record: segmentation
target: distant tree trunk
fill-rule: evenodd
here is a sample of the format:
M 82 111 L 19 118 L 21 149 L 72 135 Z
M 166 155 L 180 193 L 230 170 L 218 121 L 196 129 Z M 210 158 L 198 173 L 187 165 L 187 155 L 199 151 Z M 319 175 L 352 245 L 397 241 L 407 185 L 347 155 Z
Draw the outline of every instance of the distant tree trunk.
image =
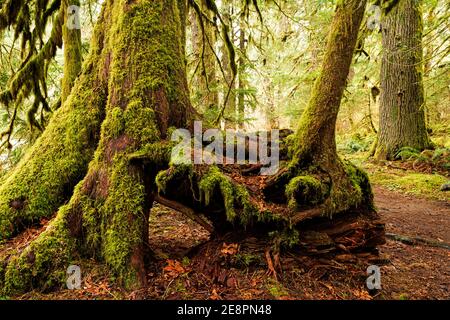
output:
M 423 31 L 421 5 L 419 0 L 400 0 L 396 6 L 385 16 L 382 22 L 382 34 L 383 56 L 381 69 L 380 119 L 378 145 L 375 155 L 376 159 L 394 159 L 396 152 L 403 147 L 410 147 L 420 150 L 430 147 L 430 141 L 427 133 L 425 121 L 425 107 L 423 81 L 423 62 L 422 35 Z
M 236 119 L 236 81 L 233 82 L 233 73 L 230 66 L 230 60 L 229 51 L 227 47 L 225 42 L 222 42 L 221 49 L 221 63 L 224 70 L 225 77 L 225 81 L 224 89 L 222 93 L 223 99 L 224 102 L 229 91 L 228 99 L 226 103 L 224 114 L 226 128 L 234 128 Z M 223 3 L 223 10 L 224 12 L 223 17 L 225 21 L 228 25 L 232 33 L 231 37 L 231 41 L 234 41 L 233 32 L 233 25 L 231 20 L 232 8 L 232 0 L 224 0 Z M 231 89 L 228 87 L 231 86 Z
M 192 33 L 192 39 L 193 51 L 195 62 L 198 67 L 191 88 L 194 91 L 195 99 L 198 103 L 198 109 L 202 114 L 210 108 L 217 108 L 219 103 L 218 100 L 218 95 L 216 73 L 216 58 L 213 50 L 217 40 L 215 27 L 210 22 L 203 20 L 204 31 L 203 33 L 197 13 L 192 10 L 190 17 L 190 21 Z M 210 12 L 208 11 L 204 0 L 202 0 L 199 7 L 212 19 Z
M 244 128 L 245 114 L 245 95 L 244 91 L 247 86 L 246 79 L 246 63 L 245 59 L 246 51 L 245 26 L 244 15 L 241 15 L 240 19 L 239 30 L 240 34 L 239 35 L 239 55 L 240 53 L 238 64 L 239 62 L 238 77 L 238 120 L 240 128 Z
M 61 103 L 66 100 L 72 89 L 75 81 L 81 71 L 82 63 L 81 31 L 81 29 L 70 27 L 69 29 L 68 22 L 69 16 L 72 12 L 68 12 L 69 6 L 80 6 L 80 0 L 62 0 L 61 10 L 64 12 L 64 23 L 62 33 L 63 33 L 64 55 L 64 76 L 62 81 L 61 98 Z
M 429 77 L 432 70 L 432 66 L 434 49 L 434 42 L 429 40 L 426 46 L 424 56 L 424 69 L 423 78 L 425 79 Z M 436 15 L 435 11 L 438 4 L 438 1 L 429 9 L 428 16 L 426 24 L 430 26 L 434 26 L 436 19 Z M 429 127 L 431 114 L 429 107 L 425 100 L 425 120 L 427 128 Z M 426 89 L 425 92 L 426 97 Z M 437 32 L 439 31 L 434 31 Z

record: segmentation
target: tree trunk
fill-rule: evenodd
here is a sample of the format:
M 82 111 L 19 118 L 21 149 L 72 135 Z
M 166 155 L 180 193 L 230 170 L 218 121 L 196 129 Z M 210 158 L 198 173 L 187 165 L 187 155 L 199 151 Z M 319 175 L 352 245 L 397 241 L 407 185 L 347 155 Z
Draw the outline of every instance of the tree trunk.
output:
M 222 93 L 223 101 L 228 97 L 225 107 L 224 115 L 223 117 L 225 121 L 225 127 L 231 129 L 235 129 L 236 117 L 236 81 L 232 81 L 234 80 L 233 72 L 230 66 L 230 55 L 226 43 L 222 40 L 221 51 L 221 62 L 224 72 L 224 80 L 225 84 L 224 89 Z M 222 3 L 224 12 L 223 16 L 225 23 L 229 26 L 231 34 L 230 36 L 232 41 L 234 42 L 234 30 L 231 18 L 232 12 L 232 0 L 226 0 Z
M 366 1 L 355 1 L 347 0 L 338 5 L 328 39 L 327 47 L 319 76 L 315 83 L 308 106 L 302 115 L 296 137 L 292 161 L 287 169 L 271 178 L 265 190 L 266 197 L 274 201 L 282 202 L 288 200 L 295 204 L 302 203 L 311 204 L 310 200 L 304 198 L 307 187 L 305 179 L 295 178 L 301 176 L 317 176 L 322 183 L 320 195 L 314 195 L 318 198 L 313 201 L 314 206 L 320 203 L 323 213 L 330 214 L 342 212 L 361 205 L 372 206 L 372 193 L 366 174 L 349 163 L 343 163 L 339 158 L 336 151 L 335 132 L 336 121 L 342 96 L 345 88 L 360 26 L 365 9 Z M 286 199 L 285 185 L 289 183 L 294 193 L 290 195 L 291 199 Z
M 398 150 L 404 147 L 411 147 L 420 151 L 430 147 L 430 141 L 427 134 L 425 120 L 425 109 L 423 81 L 423 61 L 422 38 L 423 29 L 420 2 L 415 0 L 401 0 L 384 18 L 382 25 L 382 35 L 383 55 L 381 71 L 380 124 L 378 146 L 375 155 L 376 159 L 386 159 L 393 160 Z
M 48 218 L 57 210 L 59 206 L 70 198 L 74 187 L 83 177 L 87 170 L 88 163 L 92 158 L 100 136 L 100 126 L 104 116 L 104 109 L 106 102 L 110 61 L 110 54 L 107 49 L 108 41 L 108 35 L 103 28 L 109 26 L 109 22 L 105 20 L 106 11 L 102 13 L 99 24 L 105 24 L 101 28 L 97 27 L 96 32 L 91 44 L 92 50 L 86 62 L 82 73 L 73 89 L 72 97 L 63 103 L 62 107 L 55 112 L 43 133 L 15 168 L 4 178 L 0 187 L 0 241 L 9 238 L 31 224 L 37 222 L 42 218 Z M 78 64 L 77 31 L 66 31 L 64 35 L 69 44 L 65 49 L 66 58 L 72 59 L 65 62 L 65 71 L 63 83 L 64 90 L 68 91 L 73 85 Z M 68 58 L 75 54 L 74 59 Z
M 240 129 L 244 129 L 245 123 L 245 95 L 244 91 L 247 87 L 246 80 L 246 63 L 245 59 L 246 51 L 245 26 L 244 15 L 241 15 L 240 19 L 239 30 L 239 46 L 240 54 L 238 62 L 239 63 L 238 74 L 239 79 L 238 84 L 238 106 L 237 110 L 238 114 L 238 121 Z
M 60 270 L 65 270 L 72 260 L 81 255 L 101 259 L 111 268 L 119 282 L 129 288 L 144 286 L 146 280 L 145 263 L 148 234 L 148 217 L 153 199 L 153 181 L 158 170 L 167 165 L 170 152 L 161 141 L 166 138 L 168 127 L 187 127 L 193 110 L 189 102 L 185 70 L 184 49 L 185 12 L 179 8 L 178 0 L 139 0 L 132 3 L 126 0 L 108 0 L 104 5 L 102 17 L 96 27 L 96 39 L 101 38 L 106 47 L 92 47 L 89 61 L 84 67 L 82 78 L 96 70 L 108 79 L 108 94 L 102 97 L 106 103 L 106 117 L 101 129 L 101 138 L 87 174 L 76 188 L 69 203 L 59 209 L 56 217 L 47 230 L 18 256 L 11 257 L 4 271 L 3 287 L 5 292 L 13 293 L 22 292 L 36 286 L 43 288 L 62 282 Z M 134 161 L 135 154 L 149 152 L 152 156 L 150 164 L 146 165 L 139 161 Z M 78 96 L 92 95 L 88 89 L 96 84 L 91 82 L 85 88 L 81 79 L 78 83 Z M 93 61 L 99 62 L 98 68 L 94 67 Z M 102 61 L 92 59 L 106 56 Z M 71 95 L 71 102 L 77 95 Z M 109 62 L 105 67 L 104 60 Z
M 69 28 L 68 24 L 68 20 L 70 12 L 67 12 L 69 6 L 80 6 L 80 0 L 63 0 L 61 6 L 64 16 L 63 34 L 64 54 L 64 75 L 62 85 L 61 102 L 63 103 L 67 98 L 71 91 L 75 81 L 81 71 L 82 64 L 81 29 L 75 28 Z

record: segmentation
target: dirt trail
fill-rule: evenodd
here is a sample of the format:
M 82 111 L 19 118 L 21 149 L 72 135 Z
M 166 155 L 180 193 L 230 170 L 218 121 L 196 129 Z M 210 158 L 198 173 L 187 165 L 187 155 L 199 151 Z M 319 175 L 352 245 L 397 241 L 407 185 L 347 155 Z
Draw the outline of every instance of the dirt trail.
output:
M 381 298 L 400 299 L 450 299 L 450 251 L 443 248 L 436 248 L 423 245 L 412 246 L 394 241 L 388 240 L 386 244 L 380 248 L 380 252 L 388 257 L 391 262 L 382 268 L 382 283 Z M 378 187 L 374 188 L 376 206 L 386 223 L 386 231 L 411 237 L 417 236 L 440 242 L 450 243 L 450 202 L 433 201 L 400 194 Z

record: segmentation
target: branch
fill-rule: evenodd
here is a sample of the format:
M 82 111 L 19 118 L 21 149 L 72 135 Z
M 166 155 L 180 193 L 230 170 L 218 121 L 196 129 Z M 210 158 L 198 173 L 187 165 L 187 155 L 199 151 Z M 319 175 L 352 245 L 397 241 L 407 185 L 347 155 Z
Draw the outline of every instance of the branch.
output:
M 155 195 L 154 201 L 155 201 L 163 205 L 179 212 L 186 216 L 200 225 L 209 232 L 212 233 L 214 230 L 213 226 L 212 226 L 201 217 L 195 213 L 195 211 L 190 208 L 183 205 L 179 203 L 165 198 L 159 195 Z

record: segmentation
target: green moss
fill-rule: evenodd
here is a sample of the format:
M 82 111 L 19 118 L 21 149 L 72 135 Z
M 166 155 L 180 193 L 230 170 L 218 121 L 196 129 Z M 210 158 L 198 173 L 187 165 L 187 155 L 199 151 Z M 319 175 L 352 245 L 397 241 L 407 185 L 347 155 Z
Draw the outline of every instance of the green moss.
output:
M 111 176 L 111 181 L 108 193 L 108 197 L 101 209 L 104 223 L 102 232 L 104 235 L 103 250 L 104 256 L 106 262 L 125 285 L 129 286 L 137 282 L 135 271 L 130 264 L 131 257 L 135 248 L 142 244 L 145 228 L 148 228 L 148 222 L 142 206 L 145 201 L 145 192 L 143 183 L 140 179 L 129 172 L 128 163 L 123 157 L 117 156 L 115 161 Z
M 106 134 L 105 138 L 116 138 L 123 134 L 125 127 L 124 115 L 122 114 L 124 113 L 122 109 L 118 107 L 114 107 L 111 111 L 109 116 L 107 117 L 102 125 L 102 131 Z
M 186 165 L 182 164 L 180 165 L 170 166 L 170 169 L 160 171 L 157 175 L 155 181 L 157 186 L 160 193 L 165 193 L 167 189 L 167 186 L 170 181 L 176 181 L 178 177 L 189 176 L 192 180 L 193 174 L 193 167 L 190 165 Z
M 432 199 L 448 201 L 449 197 L 448 192 L 440 191 L 441 185 L 446 183 L 448 179 L 442 175 L 436 174 L 427 174 L 399 171 L 376 171 L 372 173 L 371 178 L 374 184 L 380 185 L 394 191 L 399 191 L 405 193 Z
M 44 133 L 27 153 L 17 166 L 5 179 L 0 188 L 0 239 L 6 239 L 18 231 L 17 227 L 52 215 L 61 203 L 70 196 L 71 189 L 86 172 L 88 164 L 94 152 L 102 115 L 102 107 L 105 97 L 99 92 L 94 93 L 90 87 L 93 80 L 90 75 L 86 75 L 79 82 L 75 92 L 64 106 L 56 111 Z M 10 204 L 17 203 L 15 207 Z
M 206 175 L 204 175 L 199 183 L 199 188 L 201 192 L 202 197 L 202 201 L 208 206 L 216 190 L 219 190 L 223 198 L 225 208 L 228 221 L 232 222 L 236 217 L 236 213 L 234 207 L 234 188 L 233 184 L 230 179 L 223 174 L 216 166 L 212 166 Z
M 324 200 L 327 191 L 327 187 L 322 184 L 319 180 L 311 176 L 298 176 L 293 178 L 286 187 L 285 192 L 286 196 L 288 200 L 288 204 L 291 209 L 296 209 L 299 204 L 306 205 L 316 205 L 320 203 Z
M 251 201 L 249 193 L 245 186 L 235 184 L 215 166 L 211 166 L 205 175 L 202 175 L 198 184 L 201 195 L 201 199 L 207 207 L 218 191 L 223 199 L 226 215 L 228 221 L 233 222 L 237 220 L 244 226 L 248 225 L 253 217 L 259 217 L 259 212 Z
M 65 224 L 65 219 L 69 206 L 64 206 L 60 211 L 57 218 L 52 222 L 50 227 L 35 240 L 19 255 L 12 257 L 5 270 L 4 283 L 2 290 L 4 294 L 11 295 L 15 295 L 23 293 L 34 288 L 39 288 L 43 291 L 60 287 L 66 282 L 66 275 L 65 271 L 70 264 L 74 250 L 75 244 L 73 239 L 68 232 L 68 228 Z
M 281 231 L 273 231 L 268 235 L 272 238 L 272 242 L 275 243 L 277 249 L 278 251 L 279 247 L 291 248 L 298 244 L 299 242 L 299 231 L 293 228 L 287 228 Z

